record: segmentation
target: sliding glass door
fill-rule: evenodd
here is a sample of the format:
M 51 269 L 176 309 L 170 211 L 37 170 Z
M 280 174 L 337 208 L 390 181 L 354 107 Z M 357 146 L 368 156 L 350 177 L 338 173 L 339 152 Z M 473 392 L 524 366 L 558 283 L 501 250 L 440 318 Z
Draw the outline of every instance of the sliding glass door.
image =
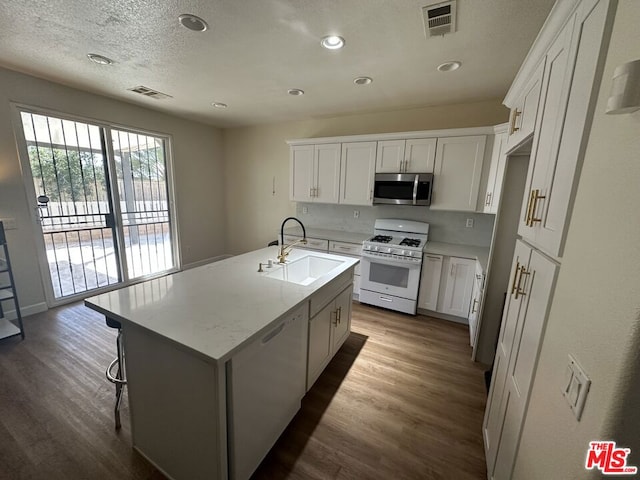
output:
M 166 138 L 128 131 L 21 110 L 20 115 L 24 134 L 23 167 L 28 192 L 34 194 L 32 199 L 42 237 L 40 254 L 48 272 L 43 273 L 51 303 L 55 304 L 141 278 L 170 271 L 176 267 L 175 254 L 177 246 L 173 228 Z

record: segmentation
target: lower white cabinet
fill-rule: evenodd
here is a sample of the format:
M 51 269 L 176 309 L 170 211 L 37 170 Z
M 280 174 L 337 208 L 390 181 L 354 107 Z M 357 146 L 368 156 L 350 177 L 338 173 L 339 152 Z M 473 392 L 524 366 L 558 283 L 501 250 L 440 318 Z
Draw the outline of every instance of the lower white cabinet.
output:
M 523 242 L 517 240 L 511 272 L 509 288 L 500 331 L 492 375 L 492 380 L 483 425 L 483 431 L 488 477 L 495 480 L 507 480 L 511 478 L 532 384 L 535 373 L 542 335 L 545 325 L 558 268 L 557 264 Z
M 348 337 L 350 331 L 352 292 L 353 286 L 349 285 L 338 295 L 309 320 L 309 327 L 308 360 L 306 390 L 310 389 L 326 366 Z
M 418 300 L 418 307 L 424 309 L 436 311 L 441 278 L 442 267 L 444 258 L 440 255 L 424 254 L 423 259 L 421 277 Z
M 362 244 L 357 244 L 345 242 L 329 241 L 329 252 L 360 259 L 362 250 Z M 360 292 L 361 275 L 360 277 L 360 263 L 357 264 L 354 271 L 353 294 L 358 296 Z
M 308 323 L 308 303 L 305 303 L 294 312 L 285 316 L 269 331 L 234 355 L 228 368 L 230 374 L 229 389 L 228 393 L 232 407 L 229 411 L 230 419 L 229 439 L 230 465 L 231 478 L 240 479 L 248 479 L 300 408 L 301 400 L 305 393 L 305 379 L 306 343 Z
M 444 290 L 438 310 L 440 313 L 467 318 L 469 313 L 475 272 L 476 261 L 468 258 L 450 257 L 445 257 L 443 268 L 443 280 Z
M 470 345 L 474 346 L 477 328 L 478 317 L 481 307 L 484 285 L 484 273 L 479 262 L 476 262 L 476 266 L 472 291 L 471 304 L 468 317 L 470 340 Z

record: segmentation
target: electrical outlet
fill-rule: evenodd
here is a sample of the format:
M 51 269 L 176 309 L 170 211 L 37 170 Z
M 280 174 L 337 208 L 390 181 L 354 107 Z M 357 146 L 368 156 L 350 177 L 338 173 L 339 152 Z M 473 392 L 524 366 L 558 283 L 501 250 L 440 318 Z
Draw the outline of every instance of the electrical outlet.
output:
M 302 213 L 304 214 L 308 214 L 308 207 L 304 206 L 302 208 Z
M 473 228 L 474 224 L 474 219 L 472 218 L 467 218 L 466 221 L 466 228 Z
M 359 213 L 361 213 L 357 210 L 354 210 L 353 215 L 354 218 L 359 218 Z

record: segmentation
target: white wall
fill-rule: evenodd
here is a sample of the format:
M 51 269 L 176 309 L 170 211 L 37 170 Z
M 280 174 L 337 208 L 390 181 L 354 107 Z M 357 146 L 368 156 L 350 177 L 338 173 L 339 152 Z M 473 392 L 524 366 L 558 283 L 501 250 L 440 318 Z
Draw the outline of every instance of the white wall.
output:
M 585 471 L 584 464 L 589 441 L 613 439 L 632 449 L 630 463 L 640 467 L 640 415 L 638 402 L 640 361 L 638 353 L 638 317 L 640 299 L 640 111 L 630 115 L 608 115 L 604 113 L 613 71 L 618 64 L 640 58 L 640 3 L 636 0 L 620 0 L 616 14 L 613 33 L 568 235 L 565 252 L 543 342 L 539 363 L 515 469 L 514 479 L 553 479 L 601 478 L 598 473 Z M 592 381 L 582 418 L 578 423 L 560 394 L 568 353 L 573 355 Z
M 21 304 L 23 308 L 44 302 L 44 294 L 38 264 L 36 259 L 35 232 L 28 210 L 25 190 L 23 185 L 12 124 L 10 102 L 14 102 L 80 116 L 172 135 L 177 212 L 182 250 L 182 261 L 186 264 L 225 253 L 224 227 L 226 218 L 223 175 L 222 134 L 218 129 L 104 97 L 84 92 L 9 70 L 0 69 L 0 218 L 9 217 L 16 218 L 18 229 L 6 231 Z
M 226 169 L 227 201 L 230 209 L 227 240 L 230 253 L 244 252 L 265 246 L 269 241 L 273 240 L 282 220 L 287 216 L 296 214 L 295 202 L 289 201 L 289 148 L 285 141 L 289 139 L 347 135 L 486 126 L 502 123 L 508 119 L 508 112 L 499 99 L 469 104 L 441 106 L 325 118 L 318 118 L 309 120 L 243 128 L 225 129 L 224 134 Z M 272 187 L 274 177 L 276 186 L 274 194 Z

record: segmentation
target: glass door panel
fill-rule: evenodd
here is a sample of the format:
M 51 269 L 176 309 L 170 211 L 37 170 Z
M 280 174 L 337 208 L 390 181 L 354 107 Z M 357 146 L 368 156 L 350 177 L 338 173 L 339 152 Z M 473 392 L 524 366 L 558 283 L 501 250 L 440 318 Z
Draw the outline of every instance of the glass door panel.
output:
M 43 236 L 53 295 L 57 299 L 120 283 L 122 275 L 118 260 L 115 227 L 109 192 L 103 132 L 98 126 L 25 112 L 21 112 L 22 122 L 31 174 L 37 200 L 38 214 Z
M 166 147 L 164 138 L 151 136 L 120 130 L 111 130 L 120 210 L 123 229 L 123 246 L 129 279 L 141 277 L 172 269 L 175 265 L 173 252 L 174 242 L 172 235 L 168 196 L 166 153 Z

